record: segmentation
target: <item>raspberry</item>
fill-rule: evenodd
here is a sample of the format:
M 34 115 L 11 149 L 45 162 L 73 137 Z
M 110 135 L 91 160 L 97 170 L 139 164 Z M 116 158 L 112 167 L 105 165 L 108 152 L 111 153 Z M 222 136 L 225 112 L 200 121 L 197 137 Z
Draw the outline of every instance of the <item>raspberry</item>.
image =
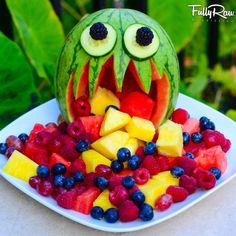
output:
M 150 177 L 150 175 L 149 171 L 145 168 L 139 168 L 135 170 L 133 174 L 133 176 L 135 180 L 136 183 L 142 185 L 146 183 L 148 181 Z
M 120 205 L 118 209 L 119 216 L 120 221 L 124 222 L 128 222 L 133 221 L 137 219 L 139 215 L 139 208 L 130 200 L 126 200 Z
M 52 139 L 52 135 L 48 132 L 44 130 L 43 131 L 36 133 L 35 138 L 35 143 L 40 145 L 44 145 L 48 144 L 48 142 Z
M 84 185 L 88 187 L 94 186 L 94 182 L 95 180 L 98 176 L 96 173 L 92 172 L 91 172 L 87 174 L 86 173 L 84 181 Z
M 172 185 L 167 188 L 166 193 L 171 195 L 173 199 L 173 201 L 174 203 L 184 201 L 188 196 L 189 195 L 187 190 L 185 188 L 177 186 L 172 186 Z
M 81 133 L 85 132 L 85 129 L 81 121 L 79 120 L 77 120 L 73 122 L 68 125 L 67 129 L 67 133 L 72 137 L 78 140 L 79 137 Z
M 173 200 L 172 195 L 168 194 L 164 194 L 162 195 L 158 198 L 157 199 L 155 203 L 155 209 L 159 211 L 163 211 L 168 209 L 173 203 Z
M 69 191 L 68 191 L 57 196 L 56 201 L 57 199 L 57 204 L 62 207 L 66 209 L 71 209 L 73 208 L 73 204 L 77 194 L 76 195 L 76 191 L 72 190 L 71 190 Z
M 109 182 L 108 189 L 111 191 L 117 186 L 122 184 L 122 176 L 112 176 L 109 178 Z
M 59 131 L 63 134 L 66 134 L 67 132 L 67 128 L 68 124 L 64 121 L 62 122 L 58 125 L 58 127 Z
M 222 149 L 225 153 L 230 149 L 231 145 L 231 141 L 228 139 L 226 139 L 225 143 L 222 147 Z
M 146 168 L 148 171 L 149 169 L 149 171 L 151 175 L 155 175 L 159 173 L 160 172 L 160 168 L 157 161 L 155 157 L 151 155 L 147 155 L 144 159 L 142 163 L 141 162 L 141 167 L 144 168 Z
M 70 173 L 73 174 L 78 171 L 82 172 L 84 174 L 86 171 L 86 167 L 85 162 L 81 159 L 79 158 L 74 161 L 73 162 L 69 168 Z
M 193 177 L 191 177 L 187 175 L 182 175 L 179 180 L 179 186 L 185 188 L 188 192 L 190 194 L 194 193 L 196 190 L 197 186 L 197 182 L 195 178 Z
M 173 122 L 180 124 L 182 124 L 182 125 L 188 120 L 189 116 L 188 112 L 185 109 L 179 108 L 177 109 L 173 112 L 172 117 L 171 116 Z
M 94 142 L 96 139 L 92 133 L 86 132 L 81 133 L 78 137 L 78 140 L 82 140 L 86 141 L 90 143 Z
M 195 160 L 189 158 L 184 156 L 180 157 L 179 157 L 177 162 L 177 166 L 182 167 L 180 168 L 184 169 L 184 173 L 187 175 L 191 175 L 193 170 L 196 168 L 196 164 Z
M 196 167 L 192 173 L 192 178 L 193 176 L 196 180 L 198 177 L 201 173 L 207 171 L 201 167 Z
M 160 168 L 160 172 L 165 171 L 170 169 L 169 163 L 169 159 L 167 157 L 163 156 L 157 156 L 157 160 L 156 158 L 158 164 Z
M 68 191 L 64 188 L 62 187 L 55 187 L 54 186 L 53 191 L 51 195 L 53 199 L 54 198 L 56 200 L 58 196 Z
M 61 142 L 59 137 L 57 138 L 51 139 L 47 145 L 48 148 L 51 153 L 59 153 L 61 148 Z
M 214 175 L 209 171 L 202 171 L 202 172 L 198 174 L 197 178 L 196 178 L 198 186 L 203 189 L 207 189 L 206 190 L 210 189 L 214 187 L 216 183 L 216 179 Z
M 29 184 L 32 188 L 36 189 L 37 185 L 41 182 L 41 178 L 38 176 L 32 176 L 29 180 Z
M 47 180 L 42 180 L 44 181 L 40 181 L 37 185 L 36 188 L 38 193 L 41 195 L 46 197 L 51 195 L 52 191 L 53 191 L 53 187 L 51 182 Z
M 69 143 L 67 144 L 62 146 L 60 151 L 60 155 L 61 155 L 69 161 L 73 161 L 77 159 L 78 157 L 79 159 L 80 154 L 78 153 L 76 149 L 75 144 L 71 143 Z
M 142 146 L 138 147 L 138 148 L 135 153 L 136 155 L 140 157 L 141 161 L 142 163 L 142 161 L 145 157 L 144 151 L 144 147 Z
M 85 97 L 83 96 L 81 97 L 80 97 L 74 101 L 73 106 L 74 111 L 76 115 L 77 116 L 86 116 L 90 115 L 91 109 L 91 107 L 89 103 Z
M 124 186 L 120 185 L 116 186 L 109 194 L 109 199 L 112 204 L 118 207 L 118 206 L 129 198 L 129 196 L 128 192 Z

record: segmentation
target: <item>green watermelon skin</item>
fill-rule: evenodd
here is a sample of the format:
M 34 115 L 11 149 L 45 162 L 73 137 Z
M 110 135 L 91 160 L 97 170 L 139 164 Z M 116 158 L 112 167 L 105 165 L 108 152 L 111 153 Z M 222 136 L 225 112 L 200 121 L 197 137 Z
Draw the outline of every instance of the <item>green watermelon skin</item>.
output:
M 129 9 L 105 9 L 96 12 L 82 19 L 72 30 L 67 37 L 65 44 L 58 59 L 57 69 L 55 77 L 55 93 L 63 118 L 68 122 L 73 120 L 68 107 L 68 91 L 67 87 L 72 73 L 74 73 L 73 86 L 73 92 L 75 100 L 76 98 L 76 91 L 81 78 L 81 75 L 86 64 L 89 63 L 88 80 L 88 84 L 89 96 L 92 96 L 98 84 L 99 76 L 103 66 L 108 59 L 113 55 L 113 65 L 116 84 L 118 91 L 122 91 L 123 80 L 128 66 L 131 60 L 134 62 L 136 70 L 140 78 L 144 92 L 149 93 L 152 80 L 152 70 L 150 60 L 151 58 L 161 77 L 164 73 L 168 76 L 170 89 L 169 90 L 169 96 L 168 107 L 165 111 L 162 122 L 168 118 L 173 110 L 178 96 L 179 88 L 179 65 L 175 49 L 169 37 L 162 27 L 158 23 L 148 16 L 140 12 Z M 124 33 L 128 26 L 129 26 L 135 23 L 140 23 L 151 27 L 157 34 L 160 40 L 160 45 L 158 50 L 152 57 L 145 60 L 138 60 L 129 55 L 124 45 L 123 38 Z M 99 57 L 93 57 L 87 54 L 81 45 L 80 40 L 81 34 L 85 28 L 97 22 L 109 23 L 117 31 L 117 40 L 113 49 L 106 55 Z

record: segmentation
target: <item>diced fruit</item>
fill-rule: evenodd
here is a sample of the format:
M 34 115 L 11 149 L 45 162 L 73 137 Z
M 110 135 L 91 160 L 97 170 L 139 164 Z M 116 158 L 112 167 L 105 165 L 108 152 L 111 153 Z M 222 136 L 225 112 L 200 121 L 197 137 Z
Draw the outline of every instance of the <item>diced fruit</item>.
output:
M 155 103 L 150 97 L 143 93 L 139 92 L 133 92 L 129 94 L 124 98 L 122 100 L 120 106 L 121 111 L 122 111 L 129 114 L 130 116 L 134 116 L 149 120 L 152 114 L 152 113 Z
M 77 196 L 73 204 L 73 210 L 77 211 L 81 213 L 86 214 L 88 215 L 93 206 L 93 203 L 99 195 L 100 194 L 100 190 L 98 188 L 94 187 L 91 187 L 88 189 L 80 195 Z
M 183 141 L 182 128 L 180 124 L 176 124 L 169 120 L 162 125 L 158 128 L 159 134 L 158 139 L 156 143 L 157 144 L 158 152 L 161 155 L 172 157 L 182 156 L 183 145 Z
M 103 117 L 101 116 L 83 116 L 85 117 L 80 117 L 80 119 L 85 129 L 85 132 L 91 134 L 93 137 L 93 141 L 97 140 L 100 136 L 99 134 L 102 122 L 103 122 Z
M 52 153 L 52 154 L 49 160 L 49 165 L 48 165 L 50 169 L 54 164 L 59 163 L 64 164 L 67 170 L 68 170 L 71 164 L 71 162 L 70 162 L 65 159 L 60 155 L 56 153 Z
M 96 167 L 101 164 L 103 164 L 109 166 L 110 166 L 111 162 L 111 161 L 99 153 L 94 150 L 89 150 L 84 152 L 83 151 L 81 158 L 82 156 L 82 160 L 85 162 L 86 170 L 87 173 L 91 172 L 95 172 Z
M 193 134 L 191 133 L 199 132 L 200 130 L 200 123 L 198 119 L 194 118 L 191 118 L 187 120 L 183 125 L 183 132 L 187 132 L 191 135 Z
M 173 176 L 170 172 L 171 171 L 165 171 L 161 172 L 159 174 L 155 175 L 152 176 L 152 180 L 155 181 L 156 184 L 163 184 L 170 185 L 174 185 L 178 186 L 179 184 L 179 179 L 174 177 Z
M 75 173 L 78 171 L 84 173 L 86 172 L 86 168 L 85 163 L 81 158 L 79 158 L 74 161 L 72 163 L 69 168 L 70 173 L 74 174 Z
M 99 87 L 95 93 L 89 100 L 91 107 L 91 113 L 96 114 L 94 115 L 99 115 L 103 116 L 105 114 L 105 110 L 107 106 L 112 105 L 119 107 L 120 107 L 120 103 L 118 98 L 110 91 L 105 88 Z
M 93 203 L 93 206 L 98 206 L 100 207 L 105 211 L 110 208 L 114 207 L 114 205 L 110 202 L 109 197 L 109 190 L 105 189 L 107 190 L 105 190 L 101 193 L 100 194 L 97 198 Z
M 142 168 L 146 168 L 149 172 L 151 175 L 155 175 L 159 173 L 160 172 L 160 168 L 158 164 L 157 159 L 153 156 L 149 155 L 145 157 L 142 162 L 141 165 Z
M 118 150 L 126 144 L 129 138 L 129 137 L 128 133 L 121 131 L 116 131 L 112 133 L 102 137 L 93 143 L 92 144 L 91 146 L 98 152 L 110 159 L 114 159 L 118 158 L 116 156 Z
M 171 195 L 173 199 L 173 201 L 174 203 L 183 201 L 187 198 L 189 194 L 187 190 L 185 188 L 177 186 L 169 186 L 166 191 L 166 193 Z
M 127 125 L 130 120 L 131 119 L 129 115 L 123 112 L 117 110 L 113 108 L 109 108 L 104 117 L 104 119 L 102 123 L 100 131 L 100 135 L 103 136 L 118 130 Z
M 173 199 L 171 195 L 169 194 L 164 194 L 162 195 L 158 198 L 157 199 L 155 205 L 155 209 L 159 211 L 163 211 L 168 209 L 173 203 Z
M 201 167 L 205 169 L 206 170 L 208 170 L 213 167 L 216 167 L 220 169 L 222 173 L 224 173 L 227 167 L 227 160 L 225 154 L 222 150 L 221 146 L 214 146 L 212 147 L 207 149 L 203 149 L 199 150 L 198 154 L 196 155 L 195 160 L 197 164 L 198 167 Z
M 132 117 L 132 118 L 125 128 L 129 135 L 132 137 L 148 142 L 152 141 L 153 137 L 155 133 L 155 129 L 151 121 L 137 117 Z
M 133 155 L 134 155 L 137 149 L 138 149 L 139 143 L 137 139 L 135 138 L 129 138 L 127 142 L 124 146 L 124 147 L 129 149 L 132 156 Z
M 7 162 L 3 168 L 3 172 L 12 176 L 20 179 L 27 182 L 29 181 L 30 177 L 35 176 L 37 173 L 37 169 L 38 165 L 26 156 L 19 152 L 20 151 L 15 150 L 12 154 Z
M 76 197 L 76 191 L 71 190 L 69 191 L 68 191 L 58 195 L 58 197 L 56 199 L 58 205 L 66 209 L 72 209 L 73 207 L 74 201 Z

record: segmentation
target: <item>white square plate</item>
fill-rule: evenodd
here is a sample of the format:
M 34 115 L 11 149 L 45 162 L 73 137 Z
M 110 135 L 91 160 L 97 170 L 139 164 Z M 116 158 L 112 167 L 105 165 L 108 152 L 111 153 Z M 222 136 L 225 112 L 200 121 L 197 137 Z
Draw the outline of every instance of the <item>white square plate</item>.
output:
M 74 221 L 95 229 L 111 232 L 128 232 L 143 229 L 159 223 L 168 219 L 184 211 L 203 199 L 220 188 L 229 181 L 236 175 L 236 123 L 217 111 L 195 100 L 184 95 L 180 94 L 178 100 L 177 107 L 185 108 L 189 112 L 192 117 L 200 118 L 202 116 L 206 116 L 215 122 L 216 129 L 223 133 L 231 140 L 232 144 L 230 151 L 227 153 L 228 167 L 223 176 L 217 181 L 217 185 L 212 189 L 207 191 L 198 191 L 188 197 L 185 201 L 178 203 L 172 205 L 168 210 L 161 213 L 155 212 L 154 218 L 148 222 L 144 222 L 140 220 L 137 220 L 133 222 L 125 223 L 118 222 L 113 224 L 109 224 L 102 220 L 100 221 L 93 219 L 89 216 L 81 214 L 71 210 L 67 210 L 57 206 L 56 202 L 51 198 L 46 198 L 41 196 L 26 183 L 3 173 L 2 169 L 7 160 L 4 156 L 0 154 L 0 174 L 10 183 L 37 201 L 58 213 Z M 29 133 L 35 123 L 40 123 L 45 124 L 49 122 L 56 122 L 59 114 L 60 113 L 55 98 L 43 104 L 18 118 L 6 127 L 0 132 L 0 142 L 4 142 L 7 137 L 12 134 L 14 135 L 18 135 L 23 132 Z

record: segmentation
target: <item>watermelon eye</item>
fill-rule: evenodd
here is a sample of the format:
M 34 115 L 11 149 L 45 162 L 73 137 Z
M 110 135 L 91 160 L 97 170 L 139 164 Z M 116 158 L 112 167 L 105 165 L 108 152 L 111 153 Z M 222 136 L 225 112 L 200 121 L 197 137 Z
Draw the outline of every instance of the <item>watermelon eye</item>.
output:
M 113 48 L 115 44 L 117 36 L 116 32 L 112 26 L 106 23 L 97 22 L 93 24 L 84 29 L 84 30 L 81 35 L 80 41 L 83 48 L 89 55 L 97 57 L 105 55 L 110 52 Z
M 159 47 L 160 42 L 159 38 L 154 30 L 149 27 L 139 24 L 133 24 L 127 28 L 124 34 L 124 42 L 126 50 L 133 56 L 136 58 L 141 59 L 145 59 L 152 56 L 154 54 L 155 54 Z

